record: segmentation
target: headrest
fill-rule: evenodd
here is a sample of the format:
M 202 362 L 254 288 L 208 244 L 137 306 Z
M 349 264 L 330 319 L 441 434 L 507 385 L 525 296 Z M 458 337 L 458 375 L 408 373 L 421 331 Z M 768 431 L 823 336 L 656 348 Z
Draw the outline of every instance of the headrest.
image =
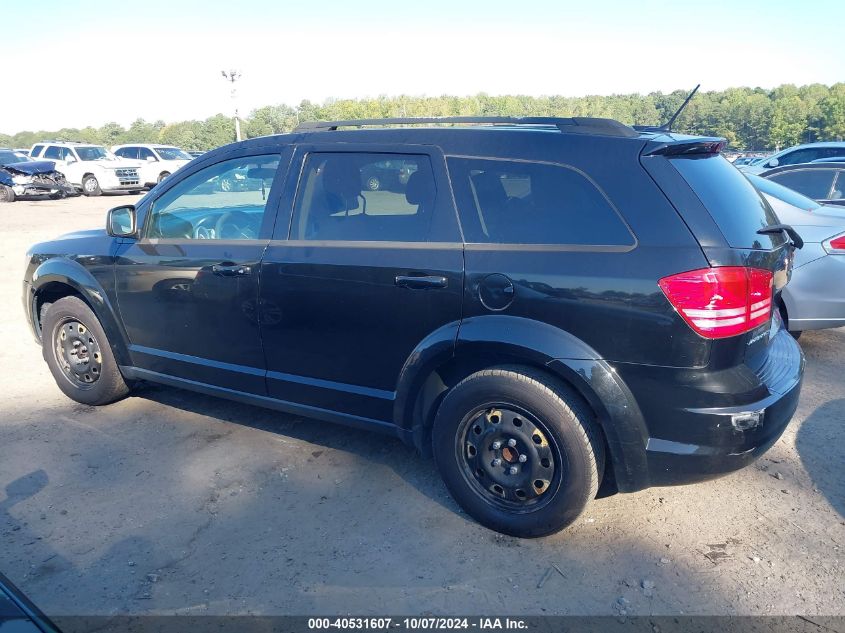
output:
M 345 198 L 356 198 L 361 192 L 361 180 L 360 171 L 354 163 L 344 158 L 335 158 L 327 160 L 323 168 L 323 187 L 325 191 Z
M 433 178 L 429 169 L 421 169 L 411 174 L 406 185 L 405 196 L 408 203 L 428 207 L 433 204 L 436 192 Z

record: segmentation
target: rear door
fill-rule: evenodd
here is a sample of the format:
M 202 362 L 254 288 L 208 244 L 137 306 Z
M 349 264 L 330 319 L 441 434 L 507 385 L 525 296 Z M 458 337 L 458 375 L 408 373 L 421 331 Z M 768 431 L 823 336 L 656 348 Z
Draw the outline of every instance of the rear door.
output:
M 397 379 L 406 360 L 426 337 L 441 335 L 447 343 L 453 342 L 461 314 L 463 275 L 463 245 L 447 181 L 444 160 L 440 152 L 427 146 L 301 145 L 295 155 L 283 203 L 289 214 L 281 212 L 273 238 L 261 265 L 262 336 L 266 355 L 269 395 L 279 399 L 381 421 L 391 421 Z

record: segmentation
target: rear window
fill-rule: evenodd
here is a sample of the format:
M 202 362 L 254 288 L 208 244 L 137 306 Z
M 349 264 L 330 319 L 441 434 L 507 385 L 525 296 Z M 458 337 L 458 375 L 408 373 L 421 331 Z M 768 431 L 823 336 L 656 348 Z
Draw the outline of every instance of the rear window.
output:
M 813 199 L 826 199 L 831 190 L 835 174 L 834 169 L 818 169 L 806 170 L 802 169 L 775 174 L 768 176 L 773 181 Z
M 761 249 L 782 244 L 786 238 L 781 234 L 759 235 L 758 230 L 780 222 L 770 206 L 739 170 L 720 155 L 679 157 L 671 160 L 672 164 L 689 185 L 713 218 L 731 248 Z
M 818 203 L 794 190 L 765 178 L 751 174 L 744 174 L 747 179 L 760 191 L 791 205 L 809 211 L 816 211 L 822 207 Z
M 448 158 L 448 164 L 466 241 L 473 243 L 618 246 L 631 248 L 635 243 L 632 233 L 606 197 L 588 178 L 575 169 L 558 164 L 471 158 Z

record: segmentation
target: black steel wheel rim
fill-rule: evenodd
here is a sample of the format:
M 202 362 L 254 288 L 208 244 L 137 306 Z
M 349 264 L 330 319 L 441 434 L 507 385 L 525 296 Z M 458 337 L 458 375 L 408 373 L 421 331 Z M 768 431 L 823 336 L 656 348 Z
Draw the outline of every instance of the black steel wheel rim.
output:
M 53 334 L 53 348 L 56 361 L 65 378 L 75 387 L 79 389 L 90 389 L 99 379 L 102 373 L 102 352 L 94 334 L 89 328 L 79 321 L 73 318 L 62 319 L 55 327 Z
M 473 410 L 461 421 L 456 436 L 456 456 L 465 480 L 476 493 L 488 503 L 510 512 L 531 512 L 539 510 L 550 502 L 560 485 L 565 464 L 557 443 L 545 424 L 536 416 L 516 405 L 505 403 L 491 403 Z

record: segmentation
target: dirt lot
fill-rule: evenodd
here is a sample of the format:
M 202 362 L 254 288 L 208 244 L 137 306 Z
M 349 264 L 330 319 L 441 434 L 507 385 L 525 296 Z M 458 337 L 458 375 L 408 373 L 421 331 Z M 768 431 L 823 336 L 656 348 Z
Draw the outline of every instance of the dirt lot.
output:
M 798 413 L 781 441 L 753 467 L 714 482 L 680 488 L 657 489 L 595 501 L 575 526 L 553 537 L 529 542 L 501 536 L 474 524 L 451 500 L 431 464 L 392 439 L 166 388 L 148 386 L 129 399 L 103 409 L 71 403 L 57 390 L 25 325 L 20 302 L 23 256 L 29 244 L 72 229 L 102 226 L 106 208 L 134 200 L 133 196 L 18 203 L 0 206 L 2 341 L 0 348 L 0 568 L 50 614 L 190 613 L 195 614 L 415 614 L 620 614 L 845 614 L 845 353 L 845 330 L 810 333 L 801 339 L 809 363 Z

